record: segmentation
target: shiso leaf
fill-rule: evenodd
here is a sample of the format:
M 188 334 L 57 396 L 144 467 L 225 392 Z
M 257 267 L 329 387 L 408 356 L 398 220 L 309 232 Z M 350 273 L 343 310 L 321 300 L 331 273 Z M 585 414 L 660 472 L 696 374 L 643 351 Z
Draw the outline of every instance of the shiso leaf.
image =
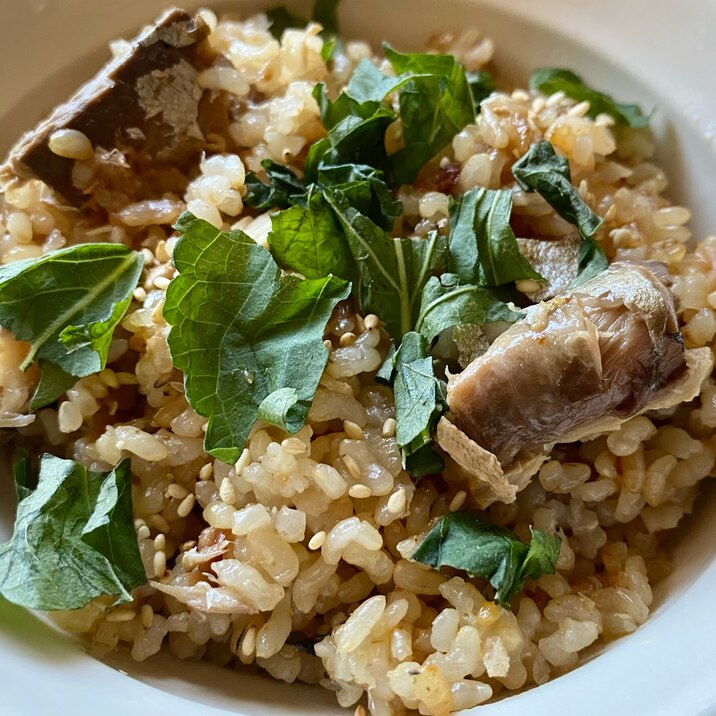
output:
M 495 601 L 504 606 L 523 588 L 526 579 L 554 573 L 561 546 L 561 539 L 556 535 L 549 535 L 538 530 L 532 530 L 532 539 L 529 546 L 520 541 L 512 531 L 489 523 L 466 511 L 456 511 L 440 518 L 418 545 L 412 559 L 439 569 L 446 566 L 465 571 L 472 577 L 479 577 L 488 581 L 495 589 Z
M 485 286 L 497 286 L 523 279 L 541 280 L 540 276 L 520 252 L 518 243 L 510 225 L 512 206 L 512 193 L 508 190 L 489 190 L 482 188 L 473 188 L 452 203 L 450 214 L 450 268 L 462 282 Z
M 634 128 L 643 128 L 649 125 L 649 116 L 644 114 L 638 105 L 617 103 L 610 96 L 589 87 L 580 77 L 570 70 L 557 68 L 538 68 L 532 72 L 529 81 L 530 88 L 539 91 L 548 96 L 560 91 L 564 92 L 567 96 L 577 101 L 588 101 L 590 105 L 588 113 L 590 117 L 595 118 L 600 114 L 607 114 L 611 116 L 619 123 Z
M 145 583 L 146 578 L 135 535 L 131 497 L 131 477 L 128 459 L 109 472 L 91 472 L 79 463 L 45 454 L 41 460 L 36 486 L 26 457 L 21 457 L 14 467 L 19 500 L 12 539 L 0 547 L 0 593 L 5 599 L 21 606 L 51 611 L 81 608 L 97 597 L 112 596 L 119 603 L 131 601 L 131 590 Z
M 252 426 L 259 415 L 290 432 L 296 432 L 304 423 L 329 354 L 322 341 L 324 329 L 336 304 L 350 294 L 350 284 L 332 275 L 319 279 L 303 280 L 295 276 L 284 276 L 268 251 L 240 231 L 224 233 L 188 212 L 175 225 L 181 236 L 174 253 L 174 261 L 179 273 L 167 290 L 164 317 L 171 326 L 168 341 L 174 364 L 184 372 L 187 399 L 197 413 L 209 419 L 205 439 L 205 449 L 215 457 L 230 464 L 236 462 L 245 444 Z
M 608 264 L 605 254 L 593 236 L 602 224 L 602 220 L 583 200 L 572 183 L 568 160 L 564 157 L 557 155 L 550 142 L 543 140 L 531 146 L 527 153 L 513 165 L 512 172 L 517 182 L 526 192 L 538 192 L 563 219 L 577 227 L 582 239 L 579 261 L 579 273 L 574 285 L 580 284 L 596 275 L 606 268 Z
M 22 365 L 25 369 L 36 360 L 39 364 L 42 376 L 39 388 L 31 402 L 31 409 L 35 410 L 54 401 L 79 378 L 103 370 L 114 330 L 126 312 L 143 268 L 143 256 L 122 245 L 104 243 L 100 244 L 83 244 L 51 252 L 43 256 L 0 266 L 0 325 L 11 331 L 16 338 L 30 343 L 30 350 Z

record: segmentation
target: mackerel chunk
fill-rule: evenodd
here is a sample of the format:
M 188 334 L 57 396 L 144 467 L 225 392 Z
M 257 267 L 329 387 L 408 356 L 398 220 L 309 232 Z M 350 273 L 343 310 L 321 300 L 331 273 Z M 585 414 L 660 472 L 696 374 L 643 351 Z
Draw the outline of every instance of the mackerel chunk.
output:
M 499 337 L 482 356 L 473 361 L 462 373 L 449 379 L 448 402 L 454 423 L 481 447 L 496 455 L 502 465 L 509 465 L 517 455 L 561 441 L 570 441 L 606 418 L 626 419 L 642 411 L 661 388 L 685 369 L 685 356 L 665 266 L 655 262 L 633 263 L 613 263 L 606 271 L 570 292 L 527 309 L 527 315 Z
M 196 82 L 199 70 L 198 45 L 208 34 L 208 26 L 199 18 L 177 8 L 167 12 L 149 29 L 134 40 L 130 51 L 112 61 L 69 100 L 56 108 L 48 118 L 22 137 L 7 159 L 12 173 L 22 178 L 39 178 L 70 203 L 80 207 L 87 198 L 72 182 L 74 160 L 57 156 L 49 149 L 48 140 L 59 129 L 74 129 L 83 132 L 95 146 L 110 151 L 116 149 L 131 156 L 139 165 L 180 164 L 197 156 L 205 142 L 197 121 L 201 92 Z

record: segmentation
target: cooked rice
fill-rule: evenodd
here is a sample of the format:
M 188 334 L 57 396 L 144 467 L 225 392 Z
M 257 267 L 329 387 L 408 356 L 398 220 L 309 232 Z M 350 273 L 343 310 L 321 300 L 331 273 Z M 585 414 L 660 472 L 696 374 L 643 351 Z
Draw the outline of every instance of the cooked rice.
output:
M 280 43 L 271 36 L 263 14 L 241 21 L 220 20 L 204 10 L 217 63 L 198 78 L 203 88 L 233 95 L 232 121 L 211 137 L 213 151 L 184 182 L 185 194 L 149 199 L 127 190 L 123 167 L 77 133 L 52 136 L 53 151 L 75 159 L 75 184 L 92 189 L 96 210 L 85 215 L 64 208 L 40 181 L 11 181 L 0 200 L 0 258 L 4 264 L 88 240 L 124 243 L 145 253 L 145 274 L 113 343 L 107 370 L 79 380 L 56 407 L 42 409 L 33 420 L 22 413 L 38 375 L 18 369 L 27 347 L 0 329 L 0 427 L 15 428 L 18 441 L 80 461 L 93 470 L 107 470 L 124 457 L 131 457 L 137 538 L 150 585 L 136 590 L 133 605 L 106 611 L 101 603 L 57 617 L 70 630 L 87 633 L 99 655 L 125 644 L 139 662 L 165 647 L 179 657 L 257 665 L 279 680 L 319 684 L 333 691 L 342 707 L 364 700 L 373 716 L 416 712 L 441 716 L 553 678 L 576 666 L 585 650 L 632 632 L 648 618 L 653 586 L 670 571 L 662 539 L 691 509 L 701 479 L 713 474 L 716 419 L 716 383 L 709 378 L 698 400 L 661 415 L 634 417 L 613 433 L 583 444 L 559 445 L 513 505 L 496 504 L 487 510 L 489 519 L 527 539 L 530 525 L 562 535 L 557 574 L 530 581 L 508 610 L 484 599 L 481 581 L 443 574 L 409 560 L 419 537 L 435 517 L 460 508 L 468 496 L 429 478 L 415 485 L 400 465 L 391 391 L 373 380 L 389 344 L 377 318 L 337 310 L 326 331 L 332 353 L 305 427 L 293 436 L 259 422 L 236 466 L 213 461 L 202 450 L 205 421 L 187 405 L 180 373 L 172 365 L 161 307 L 172 276 L 173 221 L 186 208 L 220 228 L 240 228 L 264 245 L 271 220 L 243 208 L 246 171 L 261 172 L 264 158 L 299 166 L 306 148 L 323 134 L 312 89 L 318 80 L 337 91 L 360 59 L 373 53 L 364 42 L 348 42 L 330 71 L 322 59 L 319 26 L 286 30 Z M 508 186 L 511 164 L 543 137 L 569 158 L 575 186 L 604 221 L 599 237 L 610 259 L 663 260 L 672 272 L 686 347 L 711 346 L 716 332 L 716 237 L 689 248 L 688 209 L 668 204 L 665 173 L 649 160 L 654 149 L 648 132 L 615 128 L 609 116 L 587 117 L 587 105 L 558 94 L 548 97 L 517 89 L 484 100 L 478 120 L 458 134 L 435 167 L 455 167 L 458 189 Z M 431 230 L 447 231 L 447 194 L 431 182 L 401 189 L 403 234 L 424 236 Z M 512 187 L 515 214 L 526 230 L 543 237 L 571 236 L 574 230 L 540 196 Z M 435 36 L 430 47 L 455 54 L 473 71 L 491 61 L 492 42 L 473 32 Z M 315 656 L 295 642 L 297 634 L 315 645 Z

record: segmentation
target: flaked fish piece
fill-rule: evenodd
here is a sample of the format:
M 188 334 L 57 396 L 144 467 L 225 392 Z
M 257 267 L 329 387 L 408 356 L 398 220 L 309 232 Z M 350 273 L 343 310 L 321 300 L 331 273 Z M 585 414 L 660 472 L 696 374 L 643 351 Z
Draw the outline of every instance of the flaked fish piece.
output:
M 558 441 L 582 439 L 583 435 L 606 430 L 658 403 L 659 408 L 694 398 L 702 379 L 710 370 L 710 359 L 695 351 L 685 352 L 679 331 L 667 273 L 661 263 L 613 263 L 606 271 L 567 294 L 527 309 L 526 316 L 497 338 L 488 351 L 448 382 L 448 402 L 451 420 L 475 443 L 496 457 L 502 469 L 512 464 L 519 455 L 542 453 Z
M 74 160 L 57 155 L 49 149 L 49 139 L 56 131 L 64 129 L 78 130 L 88 137 L 94 147 L 131 153 L 142 164 L 178 164 L 196 156 L 205 144 L 197 119 L 202 92 L 197 83 L 199 68 L 197 46 L 208 34 L 209 28 L 200 18 L 177 8 L 167 12 L 148 30 L 135 39 L 129 51 L 111 62 L 69 100 L 55 109 L 49 117 L 23 136 L 9 156 L 7 164 L 11 174 L 24 178 L 40 178 L 67 201 L 81 207 L 87 198 L 73 183 Z
M 517 242 L 521 253 L 541 276 L 546 280 L 537 291 L 525 293 L 533 302 L 544 301 L 565 293 L 577 277 L 578 273 L 581 238 L 577 235 L 567 237 L 548 239 L 526 238 L 518 238 Z

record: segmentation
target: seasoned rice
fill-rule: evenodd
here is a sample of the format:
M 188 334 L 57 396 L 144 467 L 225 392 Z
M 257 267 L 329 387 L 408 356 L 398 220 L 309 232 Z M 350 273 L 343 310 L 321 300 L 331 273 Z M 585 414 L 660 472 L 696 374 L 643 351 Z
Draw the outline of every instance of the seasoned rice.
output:
M 184 181 L 184 193 L 151 200 L 123 187 L 123 172 L 78 132 L 52 136 L 51 150 L 75 159 L 74 184 L 92 188 L 96 211 L 82 215 L 61 205 L 40 181 L 10 180 L 0 200 L 0 261 L 9 263 L 89 240 L 122 243 L 145 254 L 144 278 L 113 342 L 106 371 L 79 380 L 55 406 L 40 410 L 35 419 L 22 413 L 38 374 L 18 369 L 27 347 L 0 328 L 0 427 L 13 429 L 13 441 L 75 459 L 93 470 L 108 470 L 124 457 L 131 457 L 135 529 L 149 584 L 134 591 L 134 603 L 107 611 L 96 601 L 80 611 L 57 615 L 63 627 L 86 634 L 99 656 L 124 645 L 139 662 L 166 648 L 180 658 L 255 665 L 277 679 L 323 685 L 347 708 L 362 701 L 373 716 L 414 712 L 442 716 L 552 679 L 577 666 L 583 653 L 636 630 L 648 618 L 653 586 L 671 570 L 662 539 L 691 511 L 700 480 L 713 474 L 716 443 L 716 382 L 709 377 L 698 399 L 662 414 L 636 416 L 612 433 L 581 444 L 558 445 L 514 503 L 489 506 L 486 517 L 528 540 L 530 525 L 562 536 L 557 572 L 530 581 L 507 609 L 484 598 L 481 580 L 450 576 L 409 559 L 433 519 L 470 503 L 467 495 L 434 478 L 414 483 L 400 465 L 392 392 L 373 377 L 388 352 L 388 336 L 377 316 L 358 316 L 345 306 L 334 313 L 326 333 L 331 355 L 305 427 L 294 435 L 257 422 L 236 465 L 212 460 L 202 449 L 206 422 L 186 402 L 181 373 L 173 366 L 162 309 L 166 288 L 175 274 L 171 258 L 177 239 L 170 226 L 185 208 L 221 229 L 240 228 L 264 246 L 271 220 L 244 207 L 246 172 L 261 173 L 264 158 L 300 168 L 307 147 L 324 134 L 311 88 L 320 80 L 337 91 L 361 58 L 375 56 L 366 43 L 349 41 L 330 69 L 323 60 L 319 25 L 286 30 L 280 43 L 271 36 L 265 15 L 230 21 L 203 10 L 216 62 L 198 78 L 202 88 L 230 94 L 235 108 L 226 127 L 211 137 L 213 149 Z M 581 196 L 605 222 L 598 236 L 610 260 L 660 260 L 670 268 L 686 348 L 712 346 L 716 332 L 716 236 L 690 245 L 689 210 L 668 203 L 666 173 L 652 162 L 653 144 L 648 131 L 617 128 L 606 114 L 591 120 L 584 102 L 519 89 L 490 95 L 475 123 L 458 133 L 438 163 L 455 168 L 457 189 L 512 187 L 515 214 L 527 236 L 570 237 L 574 230 L 539 196 L 511 186 L 510 166 L 535 142 L 545 137 L 567 158 Z M 405 210 L 399 229 L 404 236 L 447 231 L 448 194 L 439 187 L 418 185 L 398 191 Z M 454 54 L 472 71 L 491 62 L 493 42 L 471 31 L 432 37 L 430 48 Z

